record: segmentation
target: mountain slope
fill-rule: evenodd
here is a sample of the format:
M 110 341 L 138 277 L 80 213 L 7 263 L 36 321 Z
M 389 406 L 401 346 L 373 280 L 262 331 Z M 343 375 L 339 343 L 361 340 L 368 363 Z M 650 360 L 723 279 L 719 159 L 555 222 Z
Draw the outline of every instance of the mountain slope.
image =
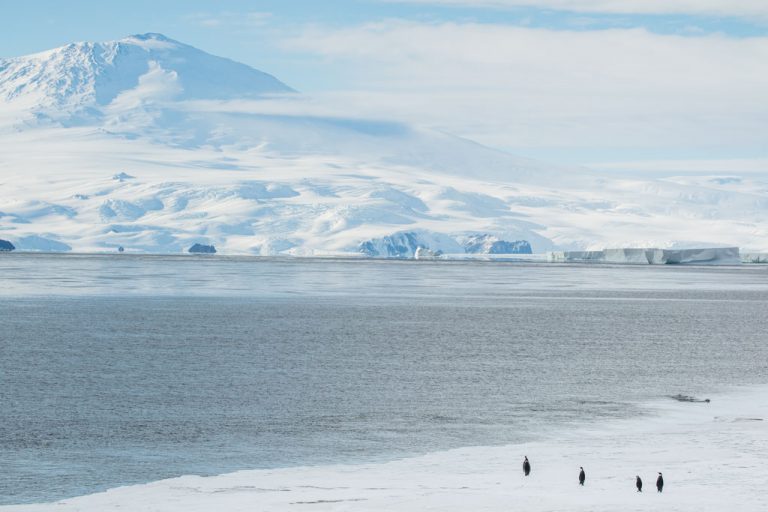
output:
M 356 253 L 370 240 L 419 239 L 434 250 L 461 251 L 459 241 L 484 234 L 501 241 L 528 240 L 534 251 L 624 245 L 666 246 L 697 242 L 765 249 L 768 185 L 764 179 L 742 177 L 651 180 L 617 179 L 580 169 L 561 168 L 508 155 L 451 135 L 399 123 L 357 118 L 349 113 L 317 114 L 303 112 L 296 92 L 272 76 L 156 34 L 146 34 L 106 43 L 79 43 L 25 57 L 0 60 L 0 237 L 28 250 L 115 250 L 119 245 L 136 252 L 180 252 L 194 243 L 214 244 L 220 253 L 319 255 L 333 253 Z

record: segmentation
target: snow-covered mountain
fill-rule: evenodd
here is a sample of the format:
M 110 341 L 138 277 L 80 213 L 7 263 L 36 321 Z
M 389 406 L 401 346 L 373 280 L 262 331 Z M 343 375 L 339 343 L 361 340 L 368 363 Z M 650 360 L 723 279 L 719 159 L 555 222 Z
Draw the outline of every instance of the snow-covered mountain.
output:
M 127 251 L 180 252 L 195 243 L 215 245 L 219 253 L 319 255 L 337 253 L 409 256 L 420 245 L 436 251 L 496 251 L 503 247 L 526 247 L 517 240 L 527 240 L 535 253 L 549 249 L 636 245 L 664 247 L 698 242 L 767 250 L 768 180 L 737 176 L 670 178 L 662 180 L 618 179 L 581 169 L 563 168 L 519 158 L 448 134 L 395 122 L 363 119 L 346 112 L 307 113 L 302 96 L 272 76 L 238 63 L 211 55 L 158 34 L 145 34 L 105 43 L 77 43 L 30 56 L 0 60 L 0 236 L 21 249 L 99 251 L 124 247 Z
M 141 101 L 150 97 L 194 99 L 198 100 L 255 98 L 268 94 L 292 92 L 290 88 L 272 76 L 240 63 L 211 55 L 158 34 L 145 34 L 105 43 L 81 42 L 25 57 L 0 60 L 0 99 L 12 107 L 16 104 L 41 112 L 47 110 L 52 114 L 75 113 L 82 109 L 83 113 L 93 113 L 97 108 L 109 105 L 128 93 L 133 100 Z

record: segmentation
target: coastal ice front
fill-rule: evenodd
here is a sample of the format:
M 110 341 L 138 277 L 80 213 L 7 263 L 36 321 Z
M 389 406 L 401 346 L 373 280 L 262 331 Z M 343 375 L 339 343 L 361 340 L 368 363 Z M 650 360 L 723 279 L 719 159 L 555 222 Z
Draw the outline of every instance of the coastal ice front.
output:
M 269 74 L 153 33 L 102 43 L 77 43 L 25 57 L 0 59 L 0 238 L 22 251 L 108 251 L 180 253 L 197 244 L 214 246 L 219 254 L 294 255 L 354 254 L 372 257 L 414 257 L 419 246 L 430 254 L 498 253 L 501 249 L 528 252 L 601 249 L 608 247 L 737 247 L 756 255 L 768 251 L 768 180 L 765 175 L 645 179 L 600 174 L 579 168 L 565 168 L 524 159 L 428 128 L 356 117 L 353 112 L 308 112 L 307 98 Z

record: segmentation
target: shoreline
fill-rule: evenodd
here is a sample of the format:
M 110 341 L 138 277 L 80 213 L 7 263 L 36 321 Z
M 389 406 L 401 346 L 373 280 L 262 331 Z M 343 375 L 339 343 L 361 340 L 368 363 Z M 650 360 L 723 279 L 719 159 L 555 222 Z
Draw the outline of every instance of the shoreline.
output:
M 1 506 L 1 512 L 93 511 L 122 510 L 192 511 L 201 510 L 294 510 L 300 505 L 314 505 L 313 510 L 480 510 L 508 510 L 510 506 L 530 511 L 559 510 L 607 511 L 612 510 L 725 510 L 738 504 L 739 510 L 765 510 L 768 504 L 764 491 L 763 461 L 768 454 L 768 386 L 750 386 L 710 396 L 712 403 L 680 402 L 667 397 L 644 404 L 640 417 L 609 420 L 576 428 L 562 428 L 545 440 L 514 445 L 466 447 L 383 463 L 294 467 L 271 470 L 248 470 L 208 477 L 190 475 L 139 485 L 114 488 L 107 491 L 51 503 Z M 657 495 L 654 485 L 657 470 L 664 472 L 666 483 L 664 494 Z M 526 454 L 534 467 L 530 477 L 523 477 L 519 465 Z M 645 486 L 642 495 L 634 491 L 634 475 L 642 476 Z M 577 479 L 579 465 L 587 472 L 586 486 L 580 489 Z
M 238 261 L 319 262 L 323 261 L 356 262 L 383 262 L 429 264 L 486 263 L 513 263 L 517 265 L 530 265 L 554 267 L 620 267 L 643 268 L 647 267 L 662 268 L 747 268 L 768 266 L 768 261 L 742 261 L 738 263 L 687 263 L 642 264 L 629 262 L 577 260 L 569 261 L 547 261 L 547 253 L 521 254 L 460 254 L 431 258 L 387 258 L 371 257 L 354 253 L 323 254 L 313 255 L 263 255 L 228 253 L 207 254 L 130 252 L 121 253 L 115 252 L 85 252 L 73 251 L 61 252 L 27 251 L 13 250 L 15 251 L 0 251 L 0 258 L 33 257 L 92 258 L 149 259 L 177 259 L 203 261 L 210 260 Z

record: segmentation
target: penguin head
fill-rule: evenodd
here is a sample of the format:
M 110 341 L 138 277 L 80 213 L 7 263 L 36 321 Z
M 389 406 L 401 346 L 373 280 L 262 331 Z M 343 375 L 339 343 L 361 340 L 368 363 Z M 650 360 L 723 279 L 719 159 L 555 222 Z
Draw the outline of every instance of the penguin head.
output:
M 661 476 L 663 474 L 660 472 L 657 473 Z
M 583 467 L 581 467 L 579 468 L 583 470 Z

